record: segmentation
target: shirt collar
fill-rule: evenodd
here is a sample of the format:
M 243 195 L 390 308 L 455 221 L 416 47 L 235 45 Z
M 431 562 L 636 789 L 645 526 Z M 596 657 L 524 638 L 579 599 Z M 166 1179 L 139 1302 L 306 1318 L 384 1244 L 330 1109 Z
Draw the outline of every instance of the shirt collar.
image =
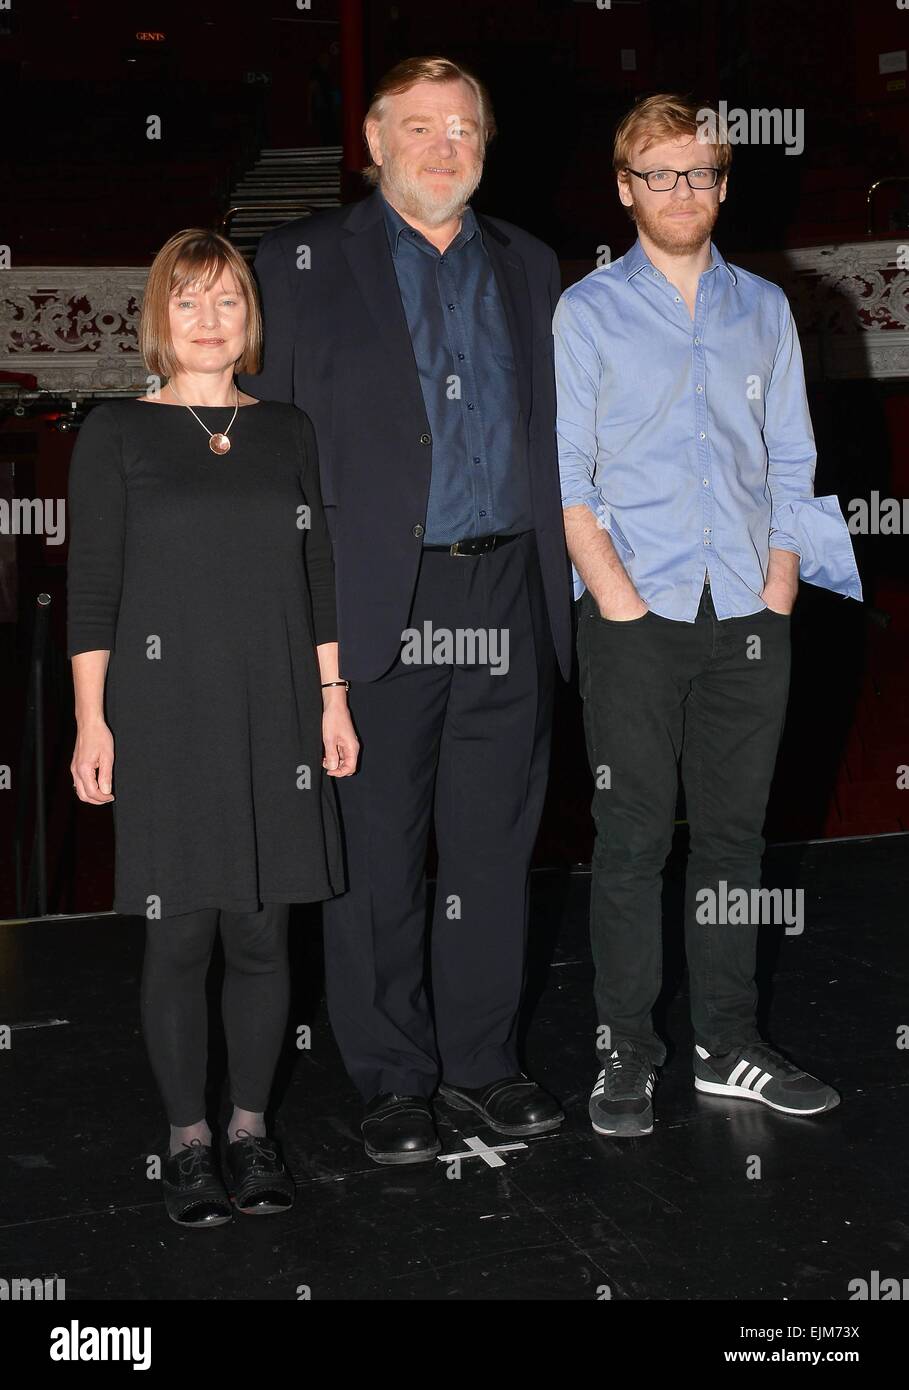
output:
M 645 269 L 656 270 L 643 248 L 638 238 L 635 243 L 622 259 L 625 276 L 626 280 L 630 280 L 634 275 Z M 711 259 L 708 271 L 721 267 L 727 272 L 734 284 L 738 282 L 734 271 L 727 263 L 713 242 L 710 242 Z
M 422 235 L 406 221 L 397 210 L 388 202 L 380 191 L 381 198 L 392 255 L 396 256 L 401 235 L 416 232 L 416 236 Z M 461 229 L 448 249 L 449 250 L 472 239 L 478 232 L 480 241 L 485 245 L 482 230 L 474 212 L 468 203 L 463 212 Z

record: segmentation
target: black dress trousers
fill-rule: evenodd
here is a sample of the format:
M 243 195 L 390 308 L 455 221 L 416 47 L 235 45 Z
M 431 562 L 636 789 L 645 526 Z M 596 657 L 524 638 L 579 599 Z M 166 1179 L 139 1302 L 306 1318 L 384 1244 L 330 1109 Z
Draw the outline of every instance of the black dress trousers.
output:
M 327 994 L 331 1021 L 349 1073 L 366 1101 L 383 1092 L 430 1096 L 440 1079 L 472 1088 L 518 1070 L 515 1034 L 524 976 L 530 862 L 543 804 L 548 773 L 554 658 L 534 534 L 530 531 L 484 555 L 464 557 L 424 549 L 409 626 L 422 636 L 421 662 L 404 659 L 406 648 L 383 678 L 351 684 L 349 702 L 361 742 L 360 771 L 338 782 L 350 889 L 324 905 Z M 426 940 L 426 852 L 432 815 L 440 860 L 429 949 Z M 486 652 L 469 637 L 478 632 L 494 638 Z M 453 652 L 441 649 L 449 633 Z

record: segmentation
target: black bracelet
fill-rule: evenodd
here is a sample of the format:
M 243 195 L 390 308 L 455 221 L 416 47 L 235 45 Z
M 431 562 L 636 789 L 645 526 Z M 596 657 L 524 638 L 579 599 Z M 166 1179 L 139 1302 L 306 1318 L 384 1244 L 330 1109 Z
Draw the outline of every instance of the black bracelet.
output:
M 322 683 L 321 689 L 330 687 L 343 686 L 349 692 L 350 684 L 349 680 L 339 680 Z

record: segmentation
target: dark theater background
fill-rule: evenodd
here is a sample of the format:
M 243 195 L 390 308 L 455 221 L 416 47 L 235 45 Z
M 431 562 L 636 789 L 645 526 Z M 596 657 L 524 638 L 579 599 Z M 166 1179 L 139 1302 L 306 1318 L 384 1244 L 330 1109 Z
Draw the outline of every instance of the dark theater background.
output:
M 785 284 L 802 336 L 819 457 L 816 491 L 841 500 L 909 494 L 909 300 L 893 246 L 909 233 L 909 101 L 906 73 L 879 59 L 906 44 L 907 15 L 891 3 L 750 3 L 746 0 L 664 0 L 615 4 L 608 13 L 591 3 L 336 3 L 244 5 L 118 4 L 62 0 L 0 14 L 0 69 L 11 131 L 0 166 L 6 196 L 2 240 L 11 247 L 0 351 L 0 483 L 4 496 L 63 498 L 73 433 L 94 400 L 141 389 L 134 334 L 144 272 L 158 247 L 181 226 L 226 226 L 251 258 L 263 228 L 362 194 L 360 126 L 370 82 L 400 56 L 443 51 L 474 67 L 492 88 L 499 128 L 475 205 L 525 226 L 557 249 L 566 286 L 592 269 L 601 245 L 620 256 L 632 240 L 610 173 L 611 132 L 621 114 L 639 93 L 682 86 L 698 94 L 722 94 L 728 108 L 804 108 L 804 151 L 793 158 L 778 146 L 739 146 L 717 236 L 726 256 Z M 867 602 L 861 607 L 804 585 L 794 624 L 795 669 L 787 729 L 767 825 L 771 841 L 909 830 L 909 802 L 892 772 L 904 760 L 909 691 L 909 584 L 905 536 L 855 537 Z M 0 797 L 3 850 L 0 911 L 19 914 L 36 904 L 33 726 L 26 718 L 36 615 L 43 660 L 47 912 L 104 910 L 112 896 L 111 814 L 70 800 L 70 678 L 63 652 L 65 543 L 0 535 L 0 628 L 4 664 L 2 761 L 13 769 L 14 792 Z M 587 862 L 591 843 L 588 779 L 573 690 L 562 692 L 549 800 L 536 856 L 541 865 Z M 149 113 L 161 118 L 161 139 L 145 138 Z M 12 843 L 21 842 L 18 899 Z
M 556 250 L 565 288 L 632 244 L 632 228 L 616 196 L 610 156 L 615 124 L 640 94 L 680 90 L 732 108 L 802 110 L 805 149 L 791 153 L 778 144 L 739 144 L 715 238 L 726 258 L 784 286 L 800 332 L 818 451 L 816 494 L 837 494 L 845 516 L 857 500 L 898 499 L 909 514 L 909 12 L 898 0 L 490 0 L 261 0 L 254 4 L 207 0 L 44 0 L 0 9 L 0 66 L 4 135 L 0 151 L 0 502 L 65 499 L 69 459 L 80 425 L 97 402 L 146 390 L 136 330 L 146 271 L 160 246 L 181 227 L 205 226 L 225 231 L 251 261 L 263 230 L 363 196 L 361 124 L 374 81 L 404 56 L 437 53 L 462 61 L 490 86 L 498 127 L 474 206 L 531 230 Z M 793 676 L 789 712 L 767 819 L 772 875 L 809 873 L 820 843 L 869 843 L 859 871 L 880 886 L 899 869 L 901 906 L 892 909 L 904 935 L 909 788 L 896 770 L 909 764 L 909 547 L 903 531 L 853 536 L 866 601 L 860 604 L 803 583 L 793 618 Z M 84 913 L 87 933 L 111 910 L 113 840 L 111 812 L 76 800 L 69 769 L 74 735 L 71 673 L 65 653 L 65 538 L 9 532 L 0 537 L 0 925 Z M 565 882 L 591 862 L 590 788 L 576 678 L 558 690 L 550 786 L 535 859 L 544 900 L 560 906 Z M 27 972 L 8 935 L 0 944 L 0 977 L 19 991 Z M 27 1017 L 55 1017 L 62 1009 L 47 975 Z M 849 862 L 840 858 L 825 891 L 836 901 Z M 675 864 L 685 850 L 685 806 L 680 794 Z M 204 1274 L 195 1271 L 187 1297 L 206 1297 Z M 877 970 L 888 973 L 891 948 L 878 941 Z M 535 1000 L 544 989 L 545 961 L 538 971 Z

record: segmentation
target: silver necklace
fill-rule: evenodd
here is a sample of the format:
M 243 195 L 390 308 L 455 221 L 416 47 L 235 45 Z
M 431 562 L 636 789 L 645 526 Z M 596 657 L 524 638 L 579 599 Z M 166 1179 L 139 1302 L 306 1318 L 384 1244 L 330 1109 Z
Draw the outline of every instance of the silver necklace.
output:
M 239 394 L 235 384 L 236 403 L 233 415 L 224 433 L 212 433 L 198 416 L 193 408 L 183 401 L 171 383 L 167 383 L 179 402 L 187 408 L 209 436 L 209 447 L 214 454 L 225 455 L 231 449 L 231 442 L 228 436 L 229 431 L 233 424 L 239 408 Z

